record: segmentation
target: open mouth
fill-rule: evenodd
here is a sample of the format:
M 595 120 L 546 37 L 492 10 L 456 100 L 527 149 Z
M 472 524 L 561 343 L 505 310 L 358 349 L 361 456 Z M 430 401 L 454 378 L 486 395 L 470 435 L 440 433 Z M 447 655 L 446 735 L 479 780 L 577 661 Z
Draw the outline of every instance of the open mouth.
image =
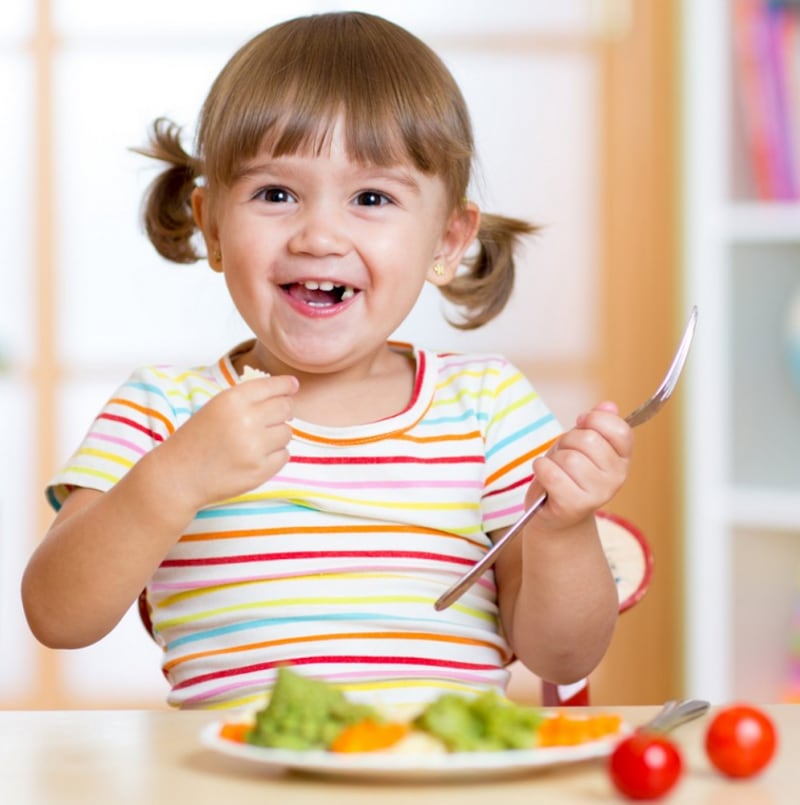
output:
M 301 282 L 283 284 L 281 288 L 294 299 L 308 305 L 318 307 L 328 307 L 340 304 L 352 298 L 361 291 L 349 285 L 341 285 L 328 280 L 317 281 L 313 280 L 306 280 Z

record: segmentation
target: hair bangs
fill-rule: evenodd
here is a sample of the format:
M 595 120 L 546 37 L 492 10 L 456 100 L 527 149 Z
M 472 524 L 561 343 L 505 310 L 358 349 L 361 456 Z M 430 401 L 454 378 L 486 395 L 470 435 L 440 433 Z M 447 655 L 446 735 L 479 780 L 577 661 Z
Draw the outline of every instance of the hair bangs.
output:
M 204 107 L 198 131 L 198 148 L 209 183 L 231 184 L 252 158 L 265 151 L 276 157 L 298 153 L 320 154 L 329 148 L 335 126 L 342 122 L 348 157 L 363 164 L 388 165 L 408 162 L 423 173 L 442 176 L 454 201 L 464 196 L 469 179 L 473 149 L 471 125 L 461 93 L 444 64 L 425 44 L 402 29 L 386 21 L 359 14 L 330 14 L 282 24 L 259 35 L 235 55 L 217 79 Z

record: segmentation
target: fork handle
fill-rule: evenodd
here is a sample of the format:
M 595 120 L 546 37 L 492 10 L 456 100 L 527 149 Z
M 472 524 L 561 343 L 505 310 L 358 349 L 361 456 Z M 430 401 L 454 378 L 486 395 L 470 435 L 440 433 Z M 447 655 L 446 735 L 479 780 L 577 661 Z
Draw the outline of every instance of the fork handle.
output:
M 518 535 L 521 530 L 546 502 L 547 496 L 546 492 L 540 495 L 523 513 L 510 529 L 476 562 L 470 570 L 461 577 L 433 603 L 436 611 L 442 611 L 453 603 L 488 569 L 494 565 L 499 554 L 508 543 Z M 645 404 L 624 418 L 630 426 L 634 427 L 649 418 L 649 406 Z M 647 414 L 641 421 L 639 415 L 643 412 Z
M 500 552 L 522 529 L 544 504 L 547 499 L 547 493 L 542 493 L 524 512 L 512 527 L 474 564 L 472 568 L 444 593 L 437 600 L 434 605 L 435 610 L 440 611 L 446 608 L 460 597 L 463 591 L 469 587 L 488 569 L 494 565 Z
M 670 701 L 665 704 L 656 716 L 644 724 L 642 728 L 650 731 L 667 732 L 684 723 L 705 714 L 711 705 L 708 701 L 696 699 L 688 699 L 679 701 Z

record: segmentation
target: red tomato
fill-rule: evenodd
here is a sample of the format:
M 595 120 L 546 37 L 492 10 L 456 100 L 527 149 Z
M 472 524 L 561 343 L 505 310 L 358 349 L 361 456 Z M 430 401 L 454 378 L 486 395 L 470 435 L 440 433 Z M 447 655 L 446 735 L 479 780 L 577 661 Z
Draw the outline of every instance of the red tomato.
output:
M 683 764 L 681 756 L 676 746 L 664 736 L 657 733 L 640 730 L 623 740 L 617 745 L 610 758 L 609 770 L 612 781 L 620 792 L 631 799 L 640 800 L 656 799 L 667 793 L 677 782 L 682 772 Z
M 721 772 L 731 777 L 742 778 L 751 776 L 762 770 L 770 761 L 774 754 L 777 742 L 775 728 L 769 717 L 759 709 L 748 705 L 735 705 L 722 710 L 712 719 L 707 730 L 705 744 L 707 754 L 712 764 Z

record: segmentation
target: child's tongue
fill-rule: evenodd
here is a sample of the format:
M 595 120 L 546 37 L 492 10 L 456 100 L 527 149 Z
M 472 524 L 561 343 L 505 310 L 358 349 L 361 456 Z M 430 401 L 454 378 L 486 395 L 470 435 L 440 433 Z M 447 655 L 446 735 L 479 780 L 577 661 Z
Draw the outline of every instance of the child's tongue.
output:
M 325 305 L 332 305 L 339 302 L 339 295 L 335 290 L 329 291 L 325 291 L 318 289 L 309 289 L 304 285 L 299 283 L 295 283 L 287 287 L 288 292 L 293 298 L 308 304 Z

